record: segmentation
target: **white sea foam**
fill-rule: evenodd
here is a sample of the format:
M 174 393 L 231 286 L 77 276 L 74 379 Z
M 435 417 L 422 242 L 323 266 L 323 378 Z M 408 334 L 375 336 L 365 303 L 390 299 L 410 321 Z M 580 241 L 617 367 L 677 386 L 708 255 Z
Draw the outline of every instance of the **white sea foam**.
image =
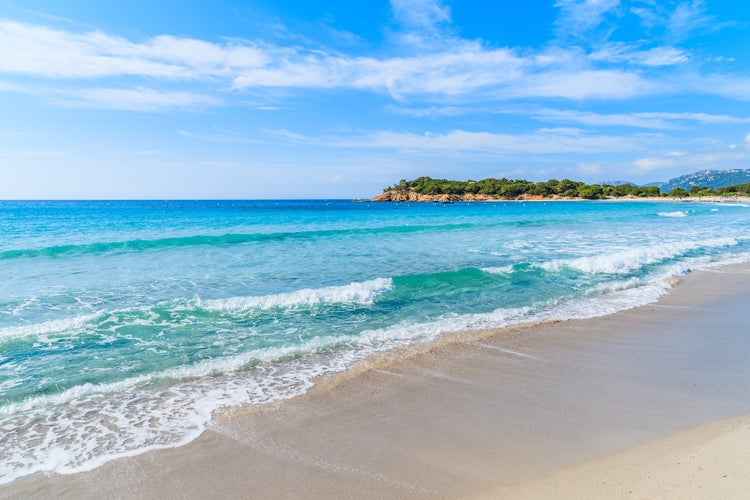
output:
M 508 265 L 506 266 L 501 266 L 482 268 L 482 271 L 492 274 L 509 274 L 513 273 L 515 269 L 513 265 Z
M 602 254 L 569 259 L 559 259 L 540 264 L 539 267 L 549 271 L 558 271 L 564 267 L 594 274 L 598 273 L 619 274 L 624 274 L 648 264 L 652 264 L 680 256 L 687 252 L 704 248 L 714 248 L 737 245 L 738 241 L 734 238 L 715 238 L 701 241 L 693 241 L 673 242 L 650 246 L 638 247 L 618 251 L 608 254 Z
M 672 212 L 659 212 L 658 215 L 662 217 L 679 218 L 687 217 L 689 213 L 682 211 L 676 211 Z
M 90 314 L 88 315 L 83 315 L 71 318 L 63 318 L 36 324 L 32 324 L 0 328 L 0 342 L 30 336 L 47 335 L 51 334 L 62 333 L 79 329 L 87 323 L 94 320 L 100 316 L 100 314 Z
M 287 308 L 311 306 L 322 304 L 358 304 L 367 305 L 372 304 L 378 295 L 393 288 L 393 281 L 389 278 L 380 278 L 363 282 L 356 282 L 342 286 L 335 286 L 317 289 L 304 289 L 286 293 L 261 296 L 237 297 L 199 301 L 199 306 L 211 311 L 238 311 L 254 309 L 264 310 L 275 308 Z

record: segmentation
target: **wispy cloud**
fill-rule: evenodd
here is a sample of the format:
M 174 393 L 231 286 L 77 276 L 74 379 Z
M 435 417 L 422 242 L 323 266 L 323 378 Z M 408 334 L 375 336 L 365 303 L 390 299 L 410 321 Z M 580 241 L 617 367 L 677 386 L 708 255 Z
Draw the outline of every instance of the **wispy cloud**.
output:
M 556 23 L 558 34 L 564 37 L 584 38 L 590 35 L 590 31 L 600 26 L 604 21 L 607 15 L 610 14 L 618 8 L 620 4 L 620 0 L 558 0 L 555 4 L 561 11 Z
M 223 129 L 214 127 L 212 132 L 208 133 L 200 133 L 183 130 L 178 131 L 179 135 L 187 138 L 210 142 L 225 143 L 246 143 L 257 144 L 262 142 L 242 132 Z
M 649 129 L 671 129 L 680 128 L 684 122 L 698 122 L 702 124 L 733 124 L 750 123 L 750 118 L 733 116 L 683 112 L 679 113 L 655 112 L 623 113 L 614 113 L 610 114 L 546 108 L 527 110 L 525 113 L 537 119 L 556 122 L 576 123 L 595 127 L 606 126 L 620 126 Z
M 441 133 L 428 132 L 421 134 L 406 132 L 381 131 L 366 135 L 346 137 L 314 137 L 293 133 L 286 130 L 266 131 L 266 133 L 280 139 L 299 144 L 313 144 L 341 148 L 365 148 L 394 150 L 404 153 L 415 153 L 428 155 L 450 153 L 536 154 L 541 155 L 570 153 L 591 154 L 642 150 L 650 141 L 649 136 L 625 136 L 593 134 L 574 129 L 557 128 L 553 129 L 542 129 L 532 133 L 510 134 L 476 131 L 455 130 Z
M 84 107 L 102 109 L 151 112 L 155 111 L 180 109 L 185 110 L 191 110 L 220 105 L 222 101 L 212 96 L 182 92 L 163 92 L 147 88 L 120 89 L 116 88 L 95 88 L 89 89 L 64 91 L 56 93 L 54 99 L 64 106 L 73 107 Z
M 0 51 L 0 72 L 54 78 L 84 79 L 131 75 L 145 77 L 179 79 L 204 78 L 225 75 L 244 68 L 263 66 L 269 62 L 269 55 L 259 48 L 228 43 L 221 45 L 194 39 L 162 35 L 138 43 L 98 31 L 77 33 L 11 21 L 0 21 L 0 46 L 13 48 Z
M 546 131 L 530 134 L 501 134 L 485 132 L 473 132 L 458 130 L 440 134 L 425 134 L 421 135 L 408 133 L 379 132 L 370 138 L 357 144 L 364 147 L 390 148 L 407 151 L 420 150 L 427 152 L 439 153 L 447 151 L 462 152 L 523 153 L 546 154 L 575 153 L 585 153 L 590 154 L 615 151 L 627 151 L 639 147 L 635 139 L 624 137 L 583 135 L 564 131 Z
M 704 30 L 711 30 L 719 28 L 715 23 L 715 17 L 707 14 L 705 4 L 703 0 L 693 0 L 689 1 L 680 2 L 670 14 L 667 23 L 667 34 L 668 38 L 674 41 L 681 41 L 688 37 L 692 32 L 699 29 Z
M 715 95 L 746 102 L 750 100 L 750 77 L 741 76 L 714 74 L 702 77 L 696 75 L 685 83 L 686 90 L 701 94 Z
M 593 61 L 599 61 L 611 63 L 620 63 L 624 62 L 637 65 L 653 67 L 670 66 L 687 62 L 690 59 L 688 53 L 684 50 L 669 46 L 660 46 L 645 50 L 640 49 L 636 46 L 622 43 L 609 43 L 593 52 L 588 57 Z
M 650 118 L 670 120 L 687 121 L 696 121 L 705 124 L 723 124 L 730 123 L 738 124 L 745 123 L 750 123 L 750 118 L 746 117 L 738 117 L 727 115 L 719 115 L 703 113 L 699 113 L 683 112 L 679 113 L 657 112 L 650 112 L 646 113 L 634 113 L 634 116 L 646 118 Z
M 412 108 L 404 106 L 394 106 L 392 105 L 388 107 L 390 111 L 399 114 L 420 118 L 428 117 L 431 118 L 458 116 L 480 112 L 488 112 L 489 110 L 482 108 L 478 109 L 473 107 L 465 106 L 440 106 L 416 107 Z
M 54 78 L 87 78 L 118 75 L 134 75 L 160 77 L 176 77 L 184 74 L 184 69 L 176 65 L 135 57 L 136 46 L 122 39 L 105 35 L 99 32 L 92 32 L 81 35 L 45 27 L 14 22 L 2 21 L 0 25 L 0 46 L 13 48 L 0 51 L 0 72 Z
M 86 80 L 127 76 L 176 81 L 196 80 L 216 81 L 216 92 L 226 85 L 236 90 L 258 88 L 348 88 L 387 93 L 399 101 L 414 96 L 462 96 L 477 93 L 481 99 L 493 95 L 498 98 L 528 97 L 599 98 L 624 98 L 649 92 L 651 85 L 642 75 L 626 70 L 575 68 L 580 63 L 577 53 L 560 50 L 526 56 L 511 48 L 489 47 L 477 41 L 455 40 L 449 49 L 403 56 L 378 58 L 363 56 L 353 57 L 331 52 L 236 41 L 217 44 L 194 39 L 162 35 L 138 43 L 100 32 L 77 33 L 3 20 L 0 24 L 0 46 L 14 47 L 12 51 L 0 51 L 0 72 L 56 79 Z M 422 10 L 444 12 L 433 4 L 419 4 Z M 425 16 L 412 8 L 409 16 Z
M 728 27 L 731 23 L 721 22 L 716 17 L 707 13 L 707 9 L 704 0 L 686 0 L 684 1 L 666 3 L 649 1 L 640 2 L 630 7 L 629 11 L 640 19 L 642 25 L 650 31 L 652 35 L 671 44 L 680 43 L 697 33 L 708 33 Z
M 449 51 L 417 56 L 382 59 L 367 57 L 357 57 L 351 58 L 340 55 L 290 54 L 276 65 L 242 71 L 233 81 L 234 88 L 269 87 L 279 86 L 331 88 L 340 87 L 387 92 L 397 99 L 416 94 L 460 95 L 508 83 L 521 77 L 527 61 L 517 56 L 509 49 L 485 49 L 476 43 L 466 42 Z
M 394 112 L 420 118 L 425 117 L 449 117 L 465 115 L 483 115 L 492 114 L 515 115 L 552 123 L 570 123 L 594 127 L 626 127 L 661 130 L 677 129 L 684 128 L 687 122 L 696 122 L 702 125 L 713 124 L 743 124 L 750 123 L 750 117 L 744 117 L 721 114 L 714 114 L 694 112 L 643 112 L 621 113 L 602 113 L 569 109 L 520 106 L 489 107 L 455 106 L 430 106 L 425 108 L 391 107 Z
M 403 47 L 399 54 L 351 55 L 334 50 L 297 44 L 285 46 L 258 40 L 225 39 L 218 43 L 186 37 L 160 35 L 137 41 L 99 31 L 78 32 L 0 19 L 0 46 L 13 49 L 0 51 L 0 73 L 6 77 L 0 91 L 20 91 L 11 81 L 16 76 L 38 78 L 29 85 L 43 90 L 38 95 L 51 95 L 57 104 L 141 111 L 168 109 L 193 109 L 219 105 L 267 91 L 290 90 L 351 89 L 384 94 L 399 102 L 441 103 L 449 105 L 529 99 L 606 100 L 691 92 L 748 100 L 750 81 L 731 74 L 703 75 L 692 69 L 691 79 L 670 78 L 669 67 L 692 63 L 691 52 L 671 44 L 652 46 L 642 40 L 631 42 L 610 42 L 605 35 L 600 43 L 573 45 L 553 41 L 539 49 L 495 46 L 480 40 L 465 40 L 450 32 L 451 9 L 436 0 L 391 0 L 394 17 L 409 36 L 432 37 L 430 45 Z M 628 12 L 619 0 L 558 0 L 557 29 L 586 34 Z M 642 3 L 637 11 L 643 22 L 673 26 L 669 29 L 685 34 L 713 22 L 700 0 L 680 2 L 674 9 L 665 11 L 661 4 Z M 43 82 L 69 82 L 69 89 L 47 92 Z
M 391 5 L 394 16 L 397 21 L 409 29 L 424 30 L 431 32 L 437 31 L 441 25 L 448 23 L 451 19 L 451 15 L 449 7 L 443 5 L 439 2 L 434 0 L 391 0 Z
M 660 93 L 664 90 L 660 85 L 644 77 L 636 72 L 624 70 L 606 70 L 587 69 L 575 71 L 558 70 L 526 75 L 517 79 L 510 84 L 496 89 L 495 96 L 502 98 L 530 98 L 534 97 L 551 98 L 561 98 L 578 100 L 583 99 L 623 99 Z

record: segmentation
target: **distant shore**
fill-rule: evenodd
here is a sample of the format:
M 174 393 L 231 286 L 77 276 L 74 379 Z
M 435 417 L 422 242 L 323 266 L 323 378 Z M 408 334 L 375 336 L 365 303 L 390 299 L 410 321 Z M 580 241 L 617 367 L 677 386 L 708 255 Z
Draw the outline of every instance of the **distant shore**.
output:
M 433 203 L 482 202 L 543 202 L 574 201 L 596 201 L 649 202 L 670 202 L 674 203 L 683 202 L 739 203 L 750 203 L 750 197 L 740 196 L 729 197 L 719 196 L 671 197 L 666 196 L 656 197 L 638 197 L 634 196 L 610 197 L 594 200 L 577 197 L 568 197 L 554 196 L 548 197 L 536 195 L 522 195 L 512 198 L 506 198 L 474 194 L 453 194 L 427 195 L 414 192 L 402 192 L 394 190 L 389 190 L 366 201 L 377 202 L 410 202 Z
M 745 454 L 750 417 L 723 422 L 731 416 L 750 414 L 750 339 L 746 334 L 746 309 L 750 294 L 750 266 L 741 265 L 689 276 L 658 303 L 598 318 L 466 333 L 372 357 L 344 373 L 323 378 L 308 394 L 267 406 L 242 408 L 217 417 L 209 430 L 187 446 L 112 461 L 89 472 L 67 475 L 38 475 L 20 479 L 0 489 L 1 498 L 36 497 L 275 497 L 298 498 L 363 497 L 537 497 L 552 492 L 559 498 L 589 498 L 636 495 L 656 498 L 677 484 L 677 496 L 733 498 L 746 491 L 748 474 Z M 703 424 L 686 434 L 671 434 Z

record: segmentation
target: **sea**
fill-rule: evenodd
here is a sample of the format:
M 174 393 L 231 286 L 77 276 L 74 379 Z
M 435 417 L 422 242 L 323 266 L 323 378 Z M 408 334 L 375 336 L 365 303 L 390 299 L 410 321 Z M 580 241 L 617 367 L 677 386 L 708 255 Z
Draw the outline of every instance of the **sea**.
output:
M 650 303 L 669 291 L 671 279 L 697 270 L 750 261 L 750 206 L 736 203 L 592 202 L 377 203 L 342 200 L 299 201 L 0 201 L 0 484 L 37 472 L 69 473 L 88 470 L 113 459 L 188 443 L 209 427 L 215 415 L 242 406 L 261 406 L 307 392 L 322 375 L 340 372 L 364 357 L 405 345 L 431 341 L 444 334 L 535 322 L 600 316 Z

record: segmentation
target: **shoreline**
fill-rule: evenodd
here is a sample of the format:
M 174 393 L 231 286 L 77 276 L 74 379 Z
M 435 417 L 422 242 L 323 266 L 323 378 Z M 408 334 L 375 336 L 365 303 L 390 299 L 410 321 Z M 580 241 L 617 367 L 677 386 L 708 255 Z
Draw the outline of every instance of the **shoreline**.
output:
M 0 487 L 0 496 L 197 496 L 214 493 L 286 496 L 304 485 L 312 497 L 347 491 L 357 495 L 458 496 L 476 494 L 545 476 L 693 426 L 750 411 L 750 403 L 698 391 L 694 404 L 675 412 L 686 404 L 682 377 L 689 375 L 681 364 L 665 372 L 674 380 L 659 392 L 640 374 L 636 381 L 609 373 L 612 366 L 629 374 L 643 363 L 637 357 L 624 362 L 609 351 L 630 356 L 654 342 L 665 356 L 675 347 L 653 338 L 653 332 L 671 328 L 670 337 L 681 338 L 672 321 L 690 330 L 693 342 L 706 342 L 696 324 L 706 319 L 706 311 L 719 306 L 724 299 L 750 296 L 746 277 L 749 265 L 726 267 L 684 277 L 685 282 L 654 304 L 597 318 L 516 326 L 503 329 L 449 335 L 427 344 L 419 344 L 369 358 L 340 373 L 322 378 L 307 394 L 259 408 L 240 408 L 218 416 L 208 431 L 188 445 L 113 461 L 91 471 L 69 475 L 31 475 Z M 626 416 L 614 414 L 623 404 L 602 392 L 605 409 L 592 407 L 587 392 L 565 388 L 578 382 L 596 394 L 606 387 L 629 395 Z M 584 367 L 600 375 L 599 385 L 581 376 L 581 355 Z M 499 428 L 520 435 L 488 438 Z M 738 385 L 732 389 L 740 394 L 750 394 L 750 388 Z M 670 409 L 657 404 L 663 398 L 677 405 Z M 462 441 L 444 440 L 452 434 L 465 437 Z M 414 426 L 429 416 L 425 430 Z M 199 478 L 209 490 L 194 489 Z M 578 439 L 570 441 L 565 432 L 577 432 Z M 529 398 L 542 392 L 547 402 Z M 588 422 L 589 433 L 575 429 Z M 569 392 L 558 395 L 548 385 Z M 459 399 L 466 407 L 445 403 Z M 684 310 L 696 316 L 685 322 Z M 233 484 L 242 484 L 242 489 L 226 490 Z M 724 322 L 738 319 L 724 313 Z M 264 478 L 252 471 L 260 470 L 269 477 Z M 571 400 L 587 409 L 583 413 Z
M 530 202 L 534 203 L 545 202 L 613 202 L 618 203 L 637 202 L 674 203 L 704 203 L 735 204 L 745 204 L 750 203 L 750 197 L 744 197 L 726 198 L 718 196 L 710 196 L 690 198 L 648 197 L 616 197 L 601 199 L 567 198 L 525 198 L 505 199 L 501 198 L 485 199 L 453 199 L 449 201 L 442 201 L 440 196 L 435 196 L 430 199 L 392 200 L 378 200 L 374 198 L 366 199 L 356 199 L 355 201 L 361 202 L 374 203 L 439 203 L 443 204 L 464 203 L 497 203 L 501 202 L 522 203 Z

